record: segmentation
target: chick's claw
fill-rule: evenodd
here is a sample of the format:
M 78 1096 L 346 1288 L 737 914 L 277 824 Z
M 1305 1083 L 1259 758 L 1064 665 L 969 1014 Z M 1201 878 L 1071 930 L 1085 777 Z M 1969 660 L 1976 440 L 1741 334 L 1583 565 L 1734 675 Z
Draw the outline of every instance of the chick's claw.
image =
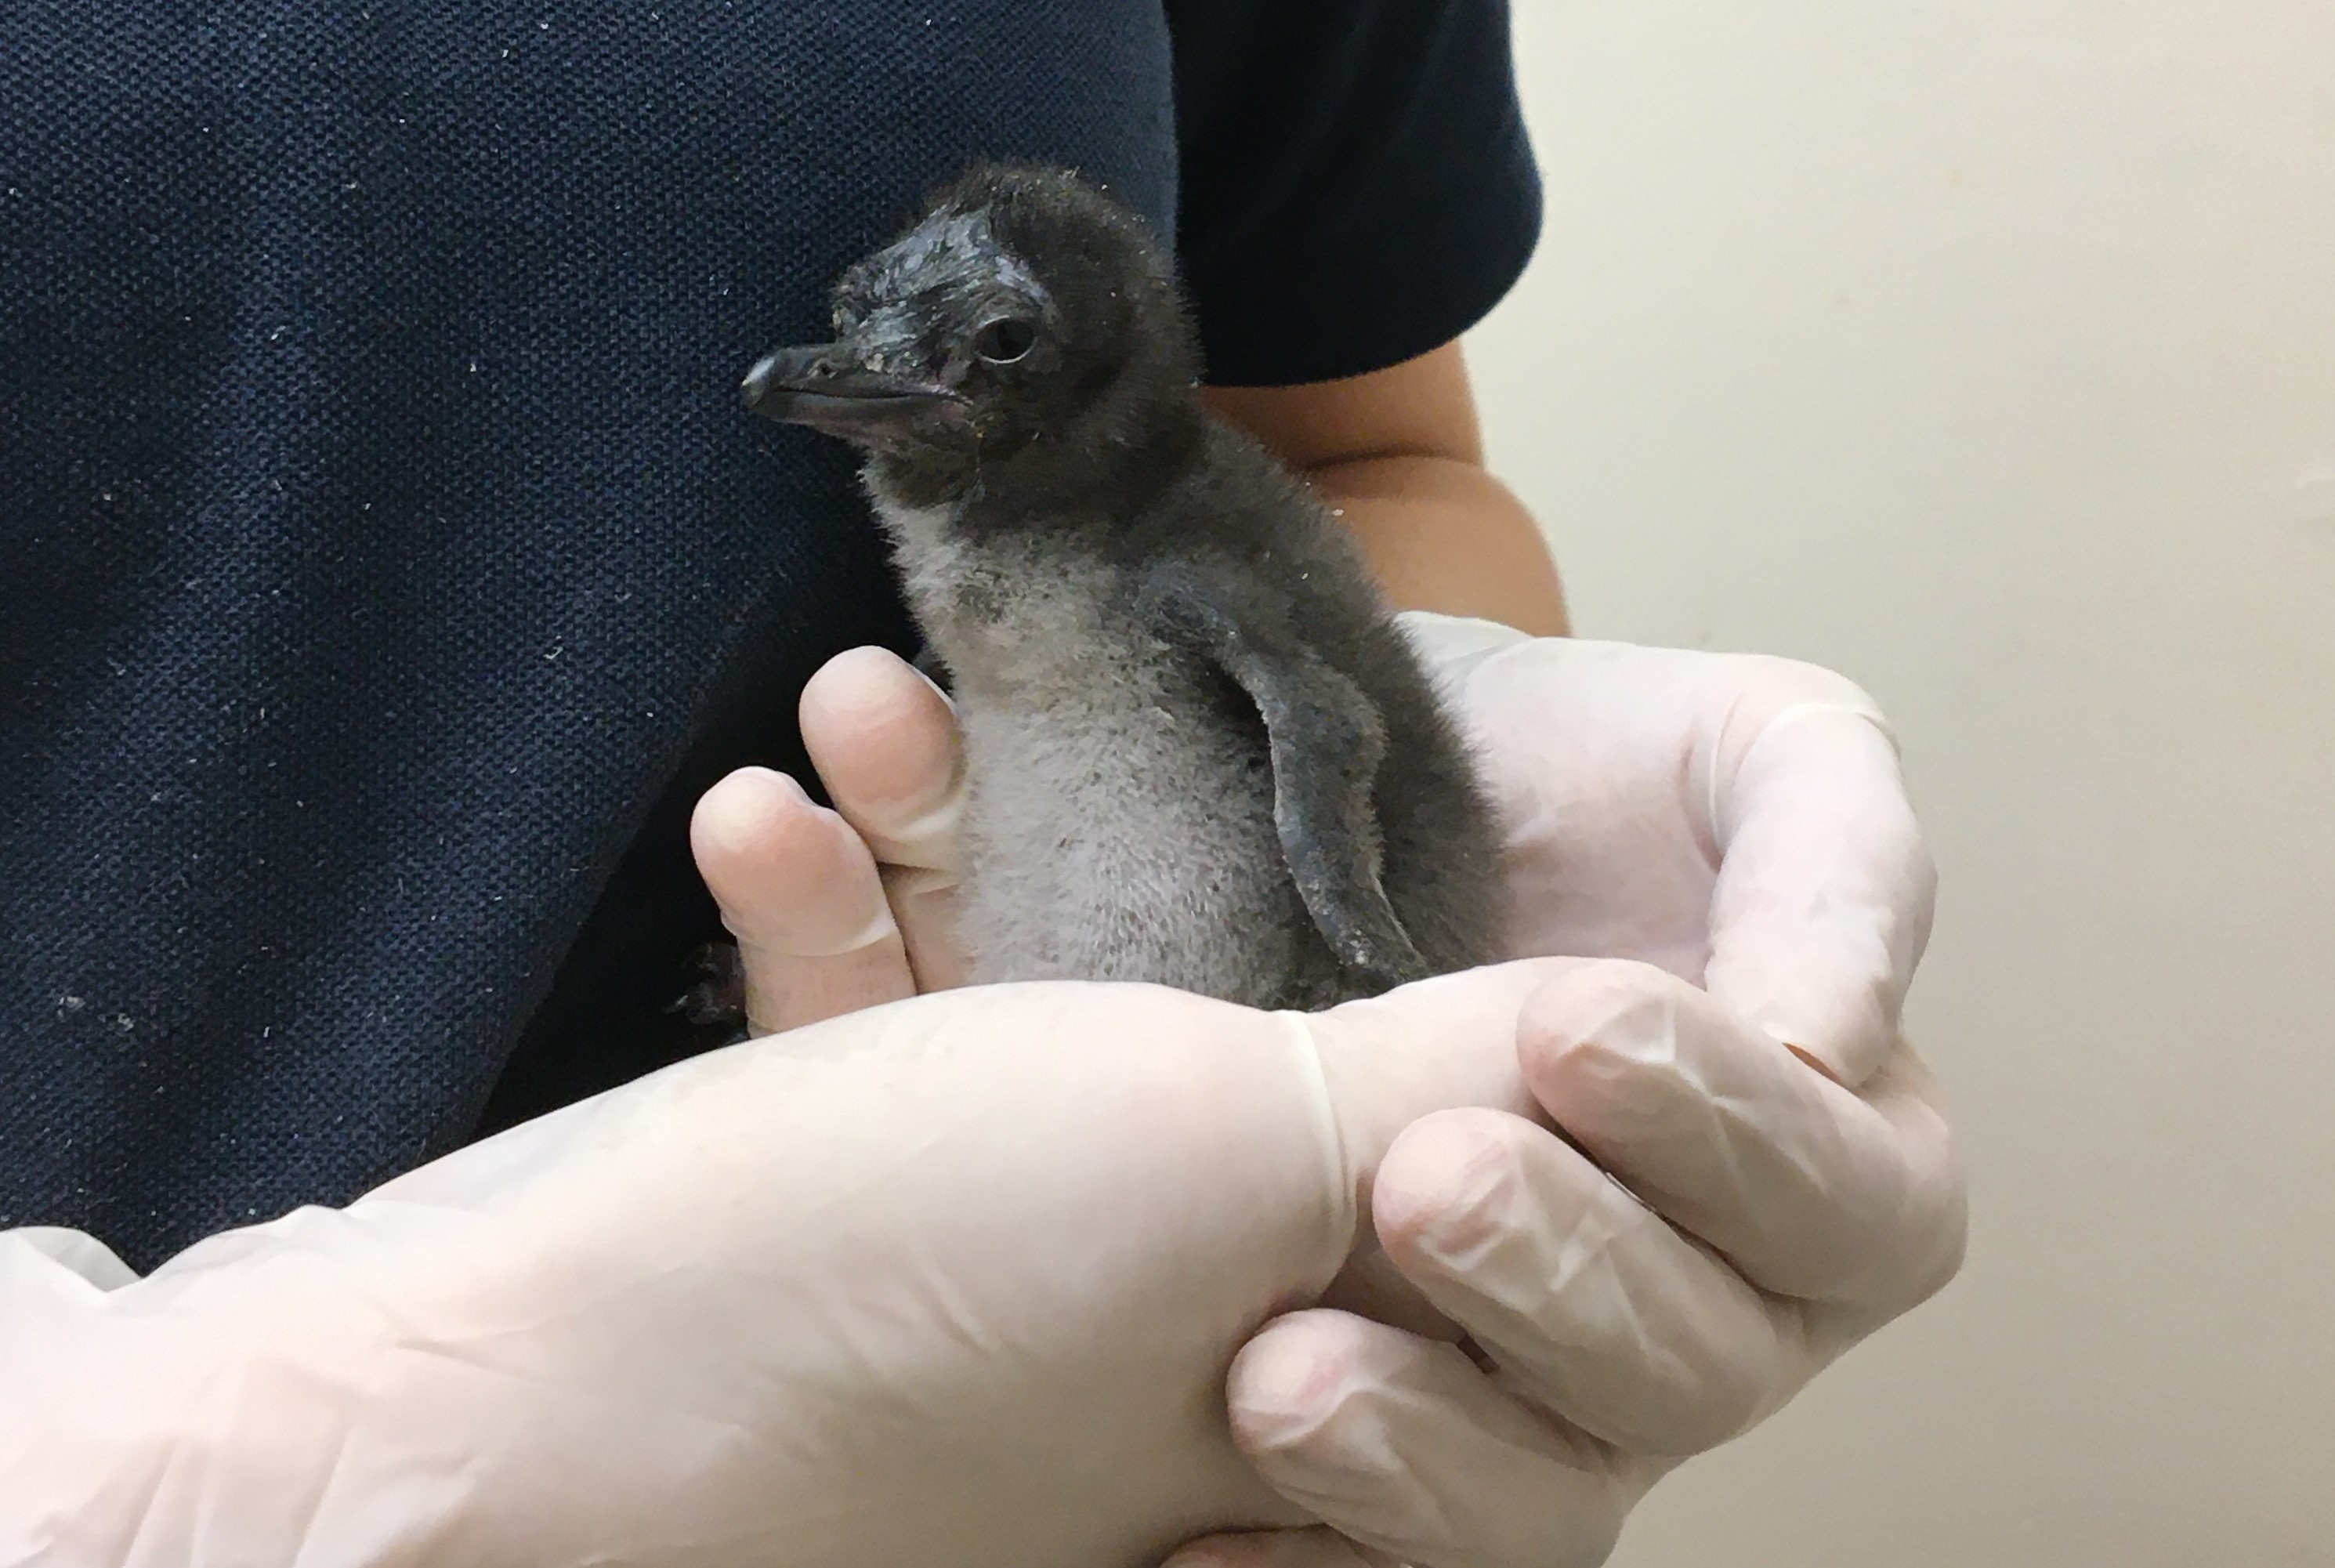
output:
M 747 1037 L 745 970 L 736 944 L 715 941 L 702 945 L 690 959 L 700 978 L 668 1006 L 667 1011 L 683 1015 L 690 1024 L 705 1027 L 728 1026 L 739 1040 Z

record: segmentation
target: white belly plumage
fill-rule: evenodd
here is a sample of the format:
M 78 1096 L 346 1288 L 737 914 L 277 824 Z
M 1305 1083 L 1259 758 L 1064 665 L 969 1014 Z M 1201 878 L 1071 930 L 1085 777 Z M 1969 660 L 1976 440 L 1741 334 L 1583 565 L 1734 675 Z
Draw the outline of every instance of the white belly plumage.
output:
M 1227 712 L 1205 668 L 1129 623 L 1129 587 L 1110 566 L 1033 548 L 1029 539 L 968 542 L 944 511 L 879 508 L 924 630 L 951 670 L 966 750 L 967 779 L 960 922 L 976 980 L 1139 980 L 1260 1004 L 1304 1002 L 1328 955 L 1290 878 L 1273 818 L 1273 781 L 1262 722 Z
M 1071 978 L 1147 980 L 1219 995 L 1255 995 L 1292 973 L 1303 915 L 1272 821 L 1272 779 L 1261 740 L 1205 721 L 1206 715 L 1134 702 L 1135 692 L 1115 682 L 1107 701 L 1034 713 L 969 703 L 965 711 L 968 779 L 964 932 L 980 980 Z

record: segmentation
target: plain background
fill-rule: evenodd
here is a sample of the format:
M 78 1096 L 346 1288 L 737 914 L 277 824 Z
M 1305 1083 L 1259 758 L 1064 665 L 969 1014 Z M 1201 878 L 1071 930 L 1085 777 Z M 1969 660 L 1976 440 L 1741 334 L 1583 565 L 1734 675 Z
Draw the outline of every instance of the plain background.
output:
M 1853 1354 L 1769 1425 L 1663 1483 L 1624 1533 L 1622 1568 L 2335 1565 L 2335 5 L 2327 0 L 1968 0 L 1964 3 L 1516 0 L 1519 54 L 1551 214 L 1532 276 L 1471 342 L 1496 464 L 1546 521 L 1585 635 L 1797 654 L 1851 673 L 1892 712 L 1943 872 L 1941 916 L 1911 1021 L 1953 1095 L 1974 1194 L 1967 1269 L 1943 1297 Z

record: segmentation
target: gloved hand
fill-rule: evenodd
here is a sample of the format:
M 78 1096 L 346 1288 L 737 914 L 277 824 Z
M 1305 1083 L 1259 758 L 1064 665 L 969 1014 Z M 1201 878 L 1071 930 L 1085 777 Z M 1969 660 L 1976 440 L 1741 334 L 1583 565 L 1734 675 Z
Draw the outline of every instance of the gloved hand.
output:
M 1232 1366 L 1227 1396 L 1241 1445 L 1268 1482 L 1331 1527 L 1216 1537 L 1193 1544 L 1174 1566 L 1353 1563 L 1358 1544 L 1429 1568 L 1602 1562 L 1635 1499 L 1672 1463 L 1753 1425 L 1849 1345 L 1943 1286 L 1962 1257 L 1965 1195 L 1936 1085 L 1899 1033 L 1899 1007 L 1927 935 L 1934 878 L 1878 711 L 1846 680 L 1791 661 L 1527 638 L 1483 622 L 1404 618 L 1476 741 L 1508 837 L 1516 954 L 1579 954 L 1524 1010 L 1518 1057 L 1535 1096 L 1572 1143 L 1507 1112 L 1458 1109 L 1424 1118 L 1398 1137 L 1382 1167 L 1372 1214 L 1383 1256 L 1364 1249 L 1335 1287 L 1339 1309 L 1298 1311 L 1267 1327 Z M 889 654 L 859 649 L 831 663 L 804 693 L 803 733 L 838 810 L 816 808 L 790 780 L 759 770 L 732 776 L 706 798 L 697 826 L 699 862 L 741 941 L 757 1025 L 780 1028 L 964 977 L 951 930 L 958 753 L 946 701 Z
M 313 1210 L 201 1243 L 139 1281 L 89 1239 L 51 1231 L 0 1234 L 0 1561 L 72 1568 L 314 1563 L 493 1565 L 787 1563 L 788 1568 L 1140 1568 L 1197 1532 L 1302 1520 L 1235 1452 L 1222 1403 L 1223 1371 L 1242 1341 L 1272 1313 L 1315 1299 L 1354 1248 L 1378 1158 L 1400 1128 L 1439 1107 L 1528 1107 L 1512 1047 L 1520 1003 L 1553 966 L 1515 965 L 1448 979 L 1313 1019 L 1265 1014 L 1147 986 L 1028 985 L 934 995 L 713 1054 L 524 1126 L 391 1182 L 343 1211 Z

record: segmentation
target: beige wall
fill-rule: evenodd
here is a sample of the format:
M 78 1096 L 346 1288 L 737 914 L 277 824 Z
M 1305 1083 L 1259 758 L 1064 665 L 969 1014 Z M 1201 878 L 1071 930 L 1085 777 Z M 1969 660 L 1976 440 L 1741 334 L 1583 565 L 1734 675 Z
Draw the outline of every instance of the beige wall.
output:
M 2335 1565 L 2335 3 L 2323 0 L 1991 0 L 1919 5 L 1856 0 L 1516 0 L 1521 63 L 1552 204 L 1535 272 L 1473 344 L 1497 463 L 1547 520 L 1588 635 L 1797 653 L 1853 673 L 1896 717 L 1945 876 L 1941 916 L 1913 1023 L 1955 1092 L 1974 1188 L 1973 1244 L 1965 1274 L 1942 1299 L 1849 1359 L 1770 1426 L 1664 1484 L 1635 1520 L 1616 1562 L 1628 1566 Z

